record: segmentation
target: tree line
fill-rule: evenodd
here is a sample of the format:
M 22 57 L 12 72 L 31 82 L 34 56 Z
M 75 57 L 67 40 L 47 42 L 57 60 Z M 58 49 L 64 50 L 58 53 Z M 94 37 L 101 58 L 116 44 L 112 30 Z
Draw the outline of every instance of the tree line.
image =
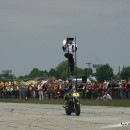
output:
M 115 75 L 112 68 L 109 64 L 105 64 L 103 65 L 99 66 L 101 67 L 96 68 L 96 72 L 94 73 L 92 68 L 75 68 L 75 72 L 74 73 L 78 76 L 84 76 L 89 77 L 91 74 L 91 76 L 95 76 L 99 82 L 104 82 L 105 80 L 107 81 L 112 79 L 116 79 L 121 80 L 119 79 L 128 80 L 130 79 L 130 66 L 126 67 L 123 67 L 121 71 L 122 72 L 120 72 L 116 74 Z M 34 79 L 40 77 L 45 78 L 43 79 L 47 79 L 48 77 L 55 76 L 57 80 L 58 79 L 66 80 L 68 77 L 68 63 L 67 61 L 63 61 L 56 66 L 58 67 L 52 68 L 48 71 L 46 70 L 40 70 L 37 68 L 33 68 L 32 70 L 28 75 L 22 76 L 17 77 L 11 73 L 12 74 L 8 73 L 3 74 L 5 75 L 0 75 L 0 80 L 10 79 L 14 80 L 13 79 L 25 80 Z

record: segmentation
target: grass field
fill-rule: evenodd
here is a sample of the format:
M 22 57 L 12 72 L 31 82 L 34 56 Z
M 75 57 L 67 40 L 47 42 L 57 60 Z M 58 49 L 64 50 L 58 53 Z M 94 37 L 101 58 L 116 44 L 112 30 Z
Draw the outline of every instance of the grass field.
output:
M 114 99 L 110 101 L 101 101 L 86 99 L 81 99 L 81 104 L 83 105 L 98 106 L 114 106 L 119 107 L 117 106 L 124 107 L 130 107 L 130 99 Z M 41 104 L 57 104 L 62 105 L 64 104 L 64 100 L 62 99 L 48 99 L 41 101 L 40 101 L 37 99 L 30 99 L 26 100 L 22 99 L 0 99 L 0 102 L 15 103 L 26 103 Z

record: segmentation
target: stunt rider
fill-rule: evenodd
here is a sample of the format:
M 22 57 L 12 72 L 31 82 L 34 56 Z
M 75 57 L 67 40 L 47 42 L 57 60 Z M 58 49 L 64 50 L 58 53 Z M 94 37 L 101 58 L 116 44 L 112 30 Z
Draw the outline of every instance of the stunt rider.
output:
M 64 97 L 65 102 L 65 106 L 63 107 L 68 107 L 69 102 L 72 97 L 72 93 L 75 93 L 76 91 L 76 89 L 71 89 L 70 92 L 67 93 Z
M 74 76 L 74 52 L 77 50 L 77 46 L 74 41 L 74 38 L 68 38 L 64 40 L 63 39 L 63 44 L 62 48 L 65 53 L 65 55 L 64 56 L 68 59 L 70 71 L 72 76 L 73 74 Z

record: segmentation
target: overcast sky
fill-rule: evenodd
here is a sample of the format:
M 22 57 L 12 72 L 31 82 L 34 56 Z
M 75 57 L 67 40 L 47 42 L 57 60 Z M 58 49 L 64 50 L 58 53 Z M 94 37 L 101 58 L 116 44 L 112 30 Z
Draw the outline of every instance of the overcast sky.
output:
M 61 48 L 62 46 L 62 41 L 67 37 L 75 37 L 76 35 L 77 40 L 78 50 L 77 55 L 78 63 L 78 67 L 85 68 L 87 67 L 86 62 L 91 62 L 94 64 L 104 64 L 109 63 L 112 68 L 113 68 L 115 73 L 118 71 L 118 67 L 126 66 L 130 66 L 130 0 L 0 0 L 0 74 L 4 70 L 8 69 L 12 69 L 14 75 L 24 75 L 29 74 L 31 70 L 35 67 L 41 70 L 49 70 L 56 67 L 59 63 L 65 60 L 64 54 Z

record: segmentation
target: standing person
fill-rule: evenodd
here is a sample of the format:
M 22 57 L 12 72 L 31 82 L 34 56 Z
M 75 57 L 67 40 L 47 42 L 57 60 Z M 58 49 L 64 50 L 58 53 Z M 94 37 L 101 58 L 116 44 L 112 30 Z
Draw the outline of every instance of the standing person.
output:
M 128 95 L 128 99 L 130 99 L 130 81 L 129 79 L 127 86 Z
M 65 55 L 64 56 L 68 59 L 70 71 L 72 76 L 73 74 L 74 76 L 74 52 L 77 50 L 77 46 L 74 41 L 74 38 L 68 38 L 64 40 L 63 39 L 63 44 L 62 48 L 65 53 Z
M 48 86 L 45 82 L 45 84 L 43 84 L 43 91 L 44 99 L 48 99 L 47 90 L 48 90 Z
M 43 92 L 43 88 L 42 83 L 39 83 L 38 86 L 38 88 L 39 100 L 43 100 L 44 99 Z

